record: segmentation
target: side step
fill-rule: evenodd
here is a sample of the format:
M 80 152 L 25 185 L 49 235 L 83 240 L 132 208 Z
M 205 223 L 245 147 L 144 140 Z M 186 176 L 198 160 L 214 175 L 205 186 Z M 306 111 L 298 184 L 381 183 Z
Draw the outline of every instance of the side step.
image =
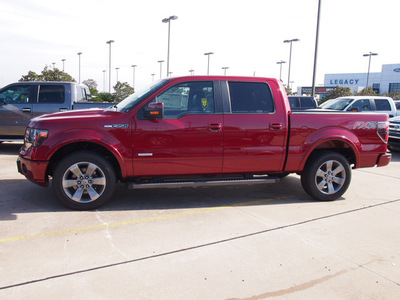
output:
M 139 189 L 162 188 L 175 188 L 190 187 L 213 186 L 221 186 L 240 185 L 261 184 L 272 183 L 276 183 L 280 181 L 280 178 L 270 177 L 255 177 L 257 178 L 245 179 L 234 179 L 212 180 L 202 180 L 174 181 L 152 182 L 145 183 L 137 182 L 127 182 L 126 184 L 129 189 Z

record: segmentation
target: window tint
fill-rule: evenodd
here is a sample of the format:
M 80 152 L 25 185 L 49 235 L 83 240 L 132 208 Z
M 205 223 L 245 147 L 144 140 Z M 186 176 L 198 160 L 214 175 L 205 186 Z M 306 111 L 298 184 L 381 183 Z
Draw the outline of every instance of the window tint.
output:
M 269 113 L 274 111 L 274 104 L 272 95 L 269 87 L 266 83 L 256 82 L 229 82 L 229 86 L 231 102 L 232 113 Z
M 355 110 L 360 111 L 358 112 L 365 111 L 371 111 L 371 109 L 370 100 L 366 99 L 361 99 L 363 100 L 358 100 L 354 103 L 353 104 L 348 110 L 352 111 Z
M 30 87 L 28 86 L 13 86 L 9 88 L 0 93 L 0 101 L 3 103 L 8 104 L 25 103 L 29 103 Z
M 209 114 L 214 113 L 214 107 L 213 84 L 212 82 L 186 82 L 174 86 L 161 94 L 156 98 L 156 102 L 160 102 L 164 103 L 164 118 L 174 118 L 188 114 Z
M 39 103 L 64 103 L 65 88 L 61 85 L 40 85 L 39 98 Z
M 389 102 L 387 99 L 375 99 L 375 103 L 377 111 L 390 111 L 391 109 Z

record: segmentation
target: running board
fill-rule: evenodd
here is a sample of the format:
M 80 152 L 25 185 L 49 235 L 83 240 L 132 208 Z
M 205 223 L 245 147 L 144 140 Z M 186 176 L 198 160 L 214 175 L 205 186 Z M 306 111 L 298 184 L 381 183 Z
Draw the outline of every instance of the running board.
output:
M 134 182 L 127 182 L 126 184 L 129 189 L 139 189 L 162 188 L 172 188 L 193 187 L 216 186 L 244 185 L 257 184 L 276 183 L 280 181 L 280 178 L 270 177 L 265 177 L 263 178 L 241 179 L 212 180 L 205 180 L 183 181 L 175 181 L 153 182 L 146 183 Z

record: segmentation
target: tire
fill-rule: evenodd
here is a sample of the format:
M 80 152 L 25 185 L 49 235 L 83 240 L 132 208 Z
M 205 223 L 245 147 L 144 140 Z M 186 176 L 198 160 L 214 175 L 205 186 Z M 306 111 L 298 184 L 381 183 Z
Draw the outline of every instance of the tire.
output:
M 56 195 L 64 205 L 70 208 L 80 210 L 86 210 L 98 208 L 105 204 L 112 196 L 116 187 L 116 177 L 115 172 L 110 162 L 99 154 L 87 151 L 78 151 L 66 157 L 56 166 L 53 178 L 53 188 Z
M 351 169 L 348 162 L 343 155 L 332 151 L 321 151 L 309 157 L 304 170 L 301 175 L 301 183 L 305 191 L 312 197 L 317 200 L 324 201 L 330 201 L 335 200 L 342 196 L 346 192 L 351 180 Z

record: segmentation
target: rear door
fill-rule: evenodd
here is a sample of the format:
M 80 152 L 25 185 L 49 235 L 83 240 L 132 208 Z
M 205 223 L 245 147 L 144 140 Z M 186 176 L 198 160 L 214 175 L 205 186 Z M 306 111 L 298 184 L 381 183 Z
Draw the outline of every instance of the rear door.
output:
M 69 110 L 69 103 L 66 102 L 67 97 L 69 100 L 71 96 L 67 96 L 67 93 L 70 94 L 70 91 L 66 91 L 66 87 L 61 84 L 40 84 L 38 88 L 38 95 L 36 99 L 36 103 L 34 103 L 33 108 L 33 118 L 44 114 L 56 112 Z
M 222 126 L 223 119 L 222 112 L 218 112 L 216 101 L 219 94 L 215 92 L 219 85 L 212 81 L 194 81 L 178 83 L 172 86 L 147 103 L 145 107 L 152 102 L 164 102 L 164 118 L 156 120 L 148 120 L 143 117 L 143 107 L 135 117 L 135 126 L 132 139 L 133 143 L 134 171 L 135 176 L 189 175 L 194 174 L 220 174 L 222 170 L 223 133 Z
M 0 93 L 0 138 L 4 137 L 13 138 L 20 138 L 24 136 L 25 129 L 32 117 L 32 103 L 33 98 L 32 87 L 31 85 L 14 85 L 4 89 Z
M 229 111 L 224 113 L 224 150 L 223 173 L 254 172 L 280 172 L 283 168 L 285 153 L 285 145 L 287 130 L 287 119 L 283 112 L 282 102 L 283 100 L 281 95 L 277 93 L 274 95 L 272 91 L 279 91 L 279 88 L 275 82 L 270 83 L 272 86 L 265 82 L 242 82 L 228 81 L 226 88 L 229 92 L 230 97 L 229 101 L 224 101 L 225 107 L 230 104 Z

